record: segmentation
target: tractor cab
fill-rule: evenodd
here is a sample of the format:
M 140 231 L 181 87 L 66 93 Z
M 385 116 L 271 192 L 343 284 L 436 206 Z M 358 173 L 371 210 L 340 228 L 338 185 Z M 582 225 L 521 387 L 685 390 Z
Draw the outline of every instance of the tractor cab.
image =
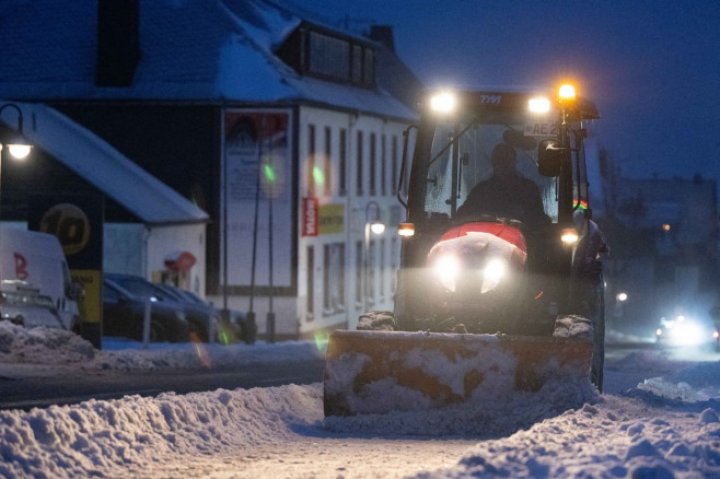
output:
M 448 330 L 459 327 L 470 332 L 492 333 L 551 334 L 555 317 L 560 313 L 572 313 L 573 301 L 570 296 L 573 257 L 590 217 L 584 146 L 585 122 L 599 117 L 593 104 L 575 96 L 574 90 L 564 92 L 564 96 L 552 95 L 536 90 L 488 90 L 456 92 L 428 92 L 421 104 L 421 119 L 416 128 L 412 162 L 404 162 L 402 174 L 408 173 L 404 195 L 399 198 L 407 206 L 407 222 L 400 231 L 405 234 L 395 317 L 403 330 L 427 329 Z

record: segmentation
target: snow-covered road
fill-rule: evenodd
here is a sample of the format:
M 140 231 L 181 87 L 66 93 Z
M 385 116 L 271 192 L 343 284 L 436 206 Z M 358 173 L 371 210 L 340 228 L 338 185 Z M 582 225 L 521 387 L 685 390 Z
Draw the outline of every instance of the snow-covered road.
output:
M 581 394 L 587 401 L 582 407 L 561 412 L 563 401 L 547 404 L 548 397 L 558 397 L 558 391 L 542 391 L 512 406 L 516 414 L 505 417 L 494 416 L 491 405 L 470 409 L 323 419 L 321 384 L 252 389 L 222 390 L 184 395 L 164 394 L 154 398 L 129 397 L 112 401 L 89 401 L 73 406 L 55 406 L 42 410 L 0 412 L 0 478 L 38 477 L 251 478 L 366 478 L 407 477 L 436 478 L 459 477 L 604 477 L 701 478 L 720 477 L 720 364 L 712 353 L 702 361 L 680 361 L 660 351 L 647 350 L 613 358 L 606 372 L 610 394 L 596 395 L 580 384 L 566 388 L 567 398 Z M 649 378 L 627 391 L 612 386 L 616 378 L 626 381 L 635 374 Z M 287 356 L 285 345 L 265 346 Z M 299 344 L 287 345 L 300 360 Z M 174 362 L 182 355 L 174 351 Z M 527 429 L 512 433 L 518 427 Z

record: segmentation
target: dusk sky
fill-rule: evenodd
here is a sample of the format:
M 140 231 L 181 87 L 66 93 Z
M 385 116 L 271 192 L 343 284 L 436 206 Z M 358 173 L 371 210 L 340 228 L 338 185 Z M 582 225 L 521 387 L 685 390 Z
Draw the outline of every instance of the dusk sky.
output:
M 552 85 L 565 76 L 577 79 L 584 94 L 596 102 L 602 117 L 593 127 L 599 144 L 607 148 L 626 176 L 647 177 L 656 172 L 662 179 L 676 175 L 688 178 L 698 171 L 705 177 L 720 178 L 720 26 L 720 2 L 711 0 L 676 1 L 660 0 L 574 1 L 396 0 L 291 0 L 296 4 L 339 25 L 347 24 L 355 30 L 373 23 L 393 25 L 397 52 L 426 85 Z

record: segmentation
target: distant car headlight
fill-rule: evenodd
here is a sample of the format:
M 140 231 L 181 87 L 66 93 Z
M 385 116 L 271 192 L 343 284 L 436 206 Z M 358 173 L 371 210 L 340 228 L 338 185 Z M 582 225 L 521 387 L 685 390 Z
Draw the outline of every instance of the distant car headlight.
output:
M 483 278 L 481 292 L 483 294 L 496 288 L 503 278 L 507 275 L 508 265 L 504 259 L 498 258 L 491 258 L 486 264 L 482 271 Z
M 459 258 L 457 256 L 450 254 L 445 254 L 438 257 L 433 266 L 434 272 L 443 287 L 452 292 L 456 292 L 456 281 L 460 272 L 461 266 Z
M 672 328 L 668 330 L 672 343 L 678 345 L 687 346 L 700 344 L 708 339 L 707 331 L 700 325 L 696 322 L 684 319 L 682 321 L 678 321 L 673 324 Z

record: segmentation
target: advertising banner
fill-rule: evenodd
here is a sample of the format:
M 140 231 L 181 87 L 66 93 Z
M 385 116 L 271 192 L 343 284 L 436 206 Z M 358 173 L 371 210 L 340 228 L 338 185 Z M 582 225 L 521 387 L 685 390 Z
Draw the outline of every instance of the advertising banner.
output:
M 227 239 L 227 247 L 221 249 L 221 258 L 219 284 L 223 284 L 223 267 L 227 265 L 228 287 L 250 286 L 254 250 L 255 254 L 255 286 L 269 286 L 271 276 L 274 287 L 291 287 L 291 271 L 293 226 L 291 150 L 290 139 L 290 110 L 229 109 L 224 111 L 223 126 L 223 151 L 222 166 L 223 178 L 221 237 Z M 273 271 L 271 275 L 268 259 L 270 255 L 270 237 L 272 242 Z M 222 257 L 227 250 L 227 258 Z

